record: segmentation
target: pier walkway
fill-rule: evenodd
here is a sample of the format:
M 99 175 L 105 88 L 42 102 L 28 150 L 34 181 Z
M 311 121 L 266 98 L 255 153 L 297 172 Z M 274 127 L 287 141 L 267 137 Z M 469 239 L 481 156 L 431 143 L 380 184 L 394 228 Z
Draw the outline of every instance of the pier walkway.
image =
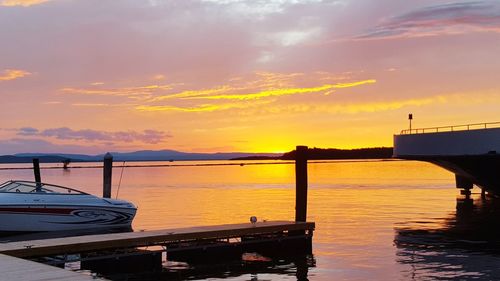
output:
M 105 280 L 88 275 L 80 274 L 80 273 L 67 270 L 31 261 L 0 254 L 0 280 L 36 281 L 44 280 L 57 281 L 76 281 Z
M 252 245 L 263 243 L 264 247 L 271 245 L 281 245 L 277 252 L 281 249 L 289 247 L 288 241 L 306 241 L 310 241 L 315 227 L 315 223 L 308 222 L 271 221 L 264 222 L 183 228 L 148 231 L 76 236 L 70 237 L 0 243 L 0 280 L 96 280 L 94 276 L 86 275 L 28 260 L 33 259 L 40 261 L 47 257 L 66 256 L 76 254 L 96 253 L 124 249 L 134 249 L 153 246 L 162 246 L 168 254 L 170 249 L 177 254 L 186 244 L 188 253 L 197 257 L 207 255 L 206 247 L 225 250 L 229 244 L 231 249 L 236 249 L 238 244 L 243 245 L 248 242 Z M 229 243 L 230 238 L 237 242 Z M 192 247 L 192 245 L 201 245 L 201 247 Z M 214 240 L 221 242 L 214 244 Z
M 271 222 L 263 222 L 239 224 L 230 224 L 214 226 L 206 226 L 149 231 L 91 235 L 62 238 L 13 242 L 0 244 L 0 254 L 8 255 L 23 258 L 68 254 L 123 248 L 142 247 L 158 245 L 164 245 L 170 242 L 209 239 L 224 239 L 255 235 L 281 232 L 306 231 L 313 232 L 315 225 L 313 222 L 301 222 L 273 221 Z

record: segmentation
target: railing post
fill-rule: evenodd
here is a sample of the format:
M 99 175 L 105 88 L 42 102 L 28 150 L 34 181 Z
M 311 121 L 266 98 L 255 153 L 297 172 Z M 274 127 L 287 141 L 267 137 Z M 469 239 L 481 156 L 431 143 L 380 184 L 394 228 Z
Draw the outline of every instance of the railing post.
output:
M 38 158 L 34 158 L 32 159 L 33 165 L 34 174 L 36 185 L 36 191 L 39 192 L 41 191 L 41 186 L 42 188 L 41 181 L 41 175 L 40 170 L 39 159 Z
M 295 222 L 306 222 L 307 218 L 307 202 L 308 184 L 307 169 L 308 147 L 306 146 L 297 146 L 296 149 L 295 162 L 296 184 L 296 191 Z
M 112 155 L 110 153 L 106 153 L 104 157 L 103 174 L 103 197 L 106 198 L 111 198 L 112 175 L 112 171 L 113 159 Z

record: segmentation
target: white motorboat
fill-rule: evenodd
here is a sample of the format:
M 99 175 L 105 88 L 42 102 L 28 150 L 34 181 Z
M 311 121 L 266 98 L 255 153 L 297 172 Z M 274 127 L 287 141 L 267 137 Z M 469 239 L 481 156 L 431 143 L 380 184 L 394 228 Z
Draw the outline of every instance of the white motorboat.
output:
M 117 228 L 130 228 L 137 209 L 133 204 L 127 201 L 97 197 L 71 188 L 49 184 L 25 181 L 9 181 L 0 185 L 0 233 L 23 232 L 62 231 L 92 229 Z

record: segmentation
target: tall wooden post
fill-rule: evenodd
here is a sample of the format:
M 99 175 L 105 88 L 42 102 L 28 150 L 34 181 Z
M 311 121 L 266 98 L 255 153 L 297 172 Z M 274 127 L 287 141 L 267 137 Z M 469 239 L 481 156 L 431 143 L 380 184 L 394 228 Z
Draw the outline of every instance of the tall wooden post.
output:
M 307 170 L 308 146 L 297 146 L 296 149 L 295 162 L 296 184 L 296 193 L 295 220 L 298 222 L 306 222 L 307 216 L 307 201 L 308 183 Z
M 112 177 L 112 172 L 113 158 L 111 154 L 107 152 L 104 158 L 103 181 L 103 197 L 106 198 L 111 198 Z
M 33 164 L 34 175 L 36 184 L 36 191 L 39 192 L 41 191 L 41 175 L 40 170 L 39 159 L 38 158 L 32 158 Z

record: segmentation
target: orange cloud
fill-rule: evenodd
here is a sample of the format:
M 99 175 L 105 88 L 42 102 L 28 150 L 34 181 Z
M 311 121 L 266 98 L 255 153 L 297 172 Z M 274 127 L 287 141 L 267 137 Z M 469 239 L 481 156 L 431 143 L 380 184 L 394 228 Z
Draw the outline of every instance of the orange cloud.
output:
M 243 100 L 258 99 L 266 97 L 277 96 L 290 95 L 308 93 L 322 92 L 333 89 L 347 88 L 352 87 L 368 84 L 376 83 L 377 80 L 372 79 L 366 80 L 348 83 L 329 84 L 317 87 L 305 88 L 293 88 L 283 89 L 267 90 L 256 93 L 244 94 L 230 94 L 207 96 L 193 96 L 188 98 L 195 99 L 230 99 Z
M 115 101 L 114 105 L 130 106 L 139 111 L 148 112 L 210 112 L 237 108 L 242 109 L 275 102 L 277 97 L 289 95 L 316 93 L 327 95 L 341 89 L 376 83 L 375 79 L 362 80 L 351 82 L 342 82 L 332 83 L 332 81 L 347 81 L 349 73 L 344 73 L 339 77 L 333 73 L 323 72 L 315 72 L 310 74 L 300 73 L 287 73 L 255 72 L 251 78 L 241 77 L 230 79 L 228 83 L 205 89 L 183 89 L 177 92 L 169 93 L 177 88 L 183 88 L 187 85 L 183 83 L 173 83 L 162 85 L 154 85 L 116 88 L 102 87 L 101 83 L 86 88 L 68 87 L 61 89 L 64 93 L 82 95 L 126 97 L 141 102 L 141 104 L 126 104 Z M 87 107 L 102 107 L 109 104 L 109 100 L 104 103 L 94 99 L 89 102 L 84 100 L 73 103 L 74 106 Z M 202 100 L 213 100 L 209 103 L 203 103 Z M 320 86 L 304 86 L 313 84 Z M 326 84 L 325 78 L 329 78 Z
M 127 97 L 132 98 L 150 97 L 154 92 L 170 90 L 174 87 L 171 85 L 147 85 L 145 86 L 132 87 L 116 88 L 103 88 L 101 89 L 94 87 L 90 89 L 84 88 L 73 88 L 69 87 L 60 89 L 64 92 L 70 94 L 95 95 L 119 96 L 123 96 Z M 99 82 L 103 84 L 93 84 L 94 86 L 98 86 L 104 84 L 101 82 Z
M 4 71 L 3 74 L 0 74 L 0 81 L 5 81 L 14 80 L 20 78 L 22 78 L 26 76 L 31 75 L 31 73 L 23 70 L 8 69 Z
M 72 106 L 89 107 L 106 107 L 110 106 L 109 104 L 99 103 L 76 103 L 72 104 Z
M 4 0 L 0 2 L 0 6 L 5 6 L 9 7 L 16 6 L 20 6 L 27 7 L 40 4 L 51 1 L 52 0 Z
M 136 106 L 135 109 L 140 111 L 149 112 L 171 111 L 184 112 L 210 112 L 222 110 L 235 109 L 241 109 L 245 108 L 261 106 L 262 105 L 271 103 L 271 101 L 263 101 L 259 102 L 234 103 L 216 104 L 204 104 L 196 106 L 187 107 L 183 107 L 167 105 L 144 105 Z
M 165 105 L 153 106 L 146 105 L 142 105 L 135 108 L 140 111 L 155 112 L 164 111 L 197 112 L 209 112 L 223 109 L 227 109 L 228 107 L 223 108 L 225 107 L 218 105 L 203 105 L 196 107 L 181 107 Z
M 306 112 L 315 112 L 335 114 L 347 114 L 370 113 L 397 110 L 406 107 L 418 107 L 440 105 L 448 105 L 452 104 L 457 105 L 485 104 L 500 103 L 500 95 L 495 96 L 487 94 L 475 94 L 472 99 L 470 94 L 447 94 L 445 95 L 439 95 L 415 99 L 407 99 L 391 101 L 370 102 L 362 103 L 321 104 L 304 104 L 280 105 L 264 108 L 264 112 L 271 113 L 293 112 L 297 113 Z
M 219 93 L 227 92 L 227 91 L 240 89 L 241 88 L 236 88 L 226 85 L 224 85 L 219 87 L 211 89 L 193 90 L 189 90 L 185 91 L 175 94 L 162 96 L 155 98 L 151 100 L 152 102 L 166 100 L 166 99 L 183 98 L 195 97 L 209 95 Z

